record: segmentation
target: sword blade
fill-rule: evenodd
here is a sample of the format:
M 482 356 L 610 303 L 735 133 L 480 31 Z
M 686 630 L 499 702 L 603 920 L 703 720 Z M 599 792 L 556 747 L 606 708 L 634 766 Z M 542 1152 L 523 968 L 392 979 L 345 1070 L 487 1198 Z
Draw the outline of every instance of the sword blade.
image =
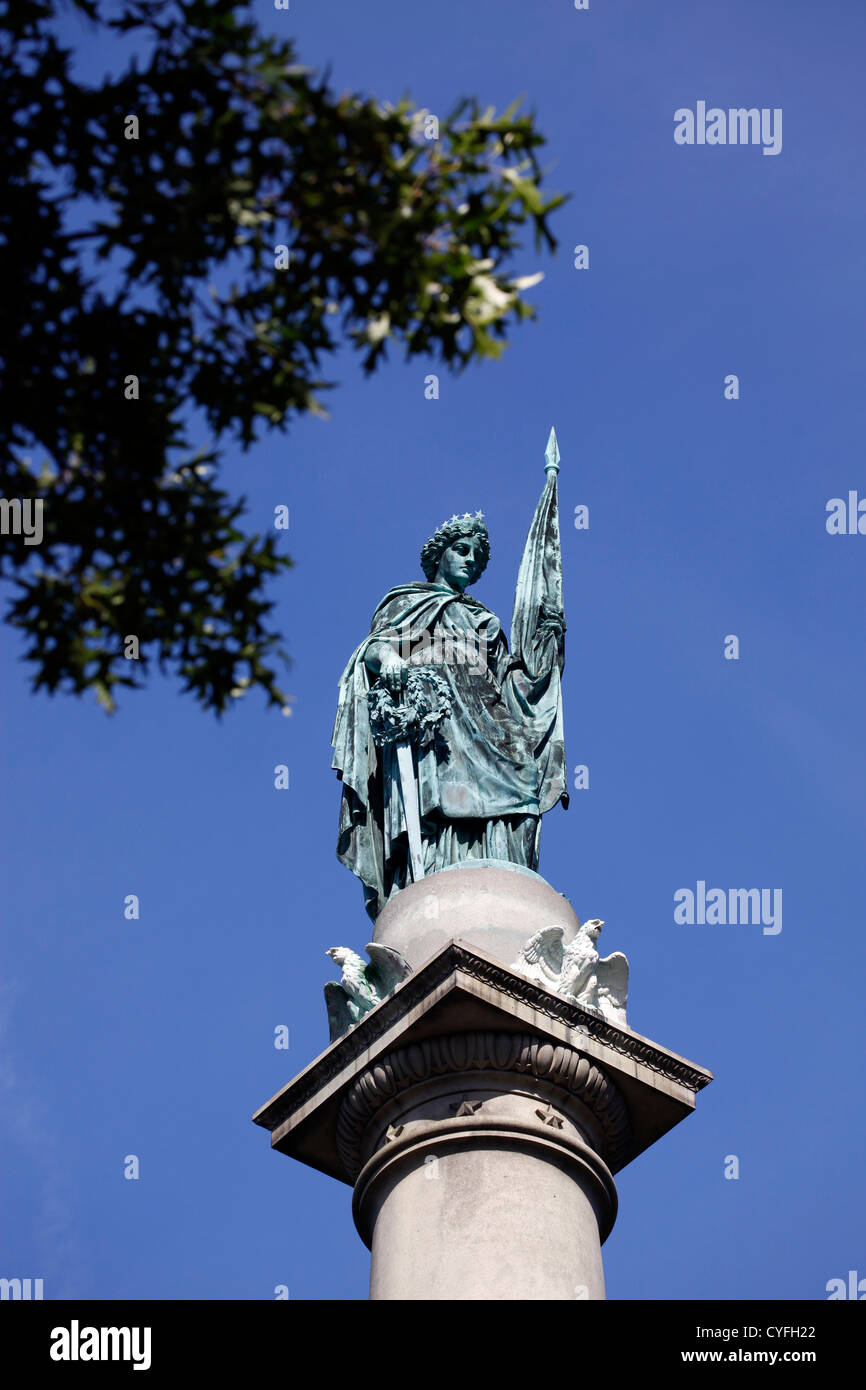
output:
M 395 744 L 396 750 L 402 800 L 408 835 L 412 878 L 415 883 L 424 877 L 424 868 L 420 824 L 418 793 L 415 778 L 411 745 L 404 740 Z

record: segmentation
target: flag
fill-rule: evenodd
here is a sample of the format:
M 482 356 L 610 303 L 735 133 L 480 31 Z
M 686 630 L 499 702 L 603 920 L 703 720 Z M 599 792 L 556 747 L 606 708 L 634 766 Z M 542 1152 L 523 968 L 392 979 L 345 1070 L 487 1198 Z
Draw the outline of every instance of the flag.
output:
M 511 630 L 511 657 L 515 664 L 514 681 L 525 724 L 529 725 L 539 768 L 539 801 L 542 814 L 560 800 L 567 807 L 568 798 L 562 717 L 561 675 L 564 664 L 562 562 L 558 509 L 557 477 L 560 457 L 554 428 L 551 430 L 546 452 L 546 481 L 529 530 L 518 574 Z

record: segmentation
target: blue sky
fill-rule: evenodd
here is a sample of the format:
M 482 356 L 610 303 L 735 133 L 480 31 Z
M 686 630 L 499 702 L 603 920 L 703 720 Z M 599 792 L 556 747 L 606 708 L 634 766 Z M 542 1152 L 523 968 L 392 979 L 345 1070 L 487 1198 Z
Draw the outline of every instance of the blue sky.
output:
M 520 549 L 543 482 L 543 453 L 551 422 L 559 434 L 567 642 L 564 694 L 567 761 L 589 766 L 590 786 L 544 818 L 540 871 L 585 917 L 603 916 L 607 950 L 625 950 L 631 963 L 630 1021 L 637 1030 L 716 1073 L 691 1117 L 619 1175 L 620 1216 L 603 1251 L 609 1298 L 824 1299 L 827 1280 L 866 1270 L 863 1106 L 864 694 L 864 536 L 828 536 L 826 502 L 865 488 L 862 76 L 866 13 L 854 0 L 611 5 L 474 0 L 411 7 L 393 0 L 294 0 L 288 13 L 258 4 L 263 26 L 295 36 L 302 62 L 332 69 L 332 85 L 445 112 L 465 93 L 500 107 L 524 92 L 548 141 L 549 186 L 573 196 L 555 218 L 557 256 L 515 255 L 514 274 L 544 270 L 537 322 L 518 327 L 502 360 L 441 381 L 438 401 L 424 399 L 425 361 L 391 361 L 369 381 L 343 353 L 328 421 L 306 420 L 226 463 L 225 479 L 248 496 L 250 526 L 265 530 L 280 502 L 292 511 L 284 544 L 297 566 L 273 588 L 292 659 L 293 718 L 265 712 L 254 695 L 218 724 L 159 676 L 109 719 L 94 701 L 30 695 L 20 639 L 3 629 L 5 918 L 0 975 L 3 1276 L 43 1277 L 46 1297 L 270 1299 L 280 1283 L 297 1299 L 367 1297 L 368 1255 L 351 1223 L 349 1188 L 274 1153 L 249 1115 L 326 1046 L 326 947 L 369 940 L 360 886 L 334 858 L 339 797 L 329 743 L 340 672 L 386 589 L 420 574 L 416 556 L 432 529 L 455 511 L 484 509 L 492 539 L 492 562 L 474 592 L 508 624 Z M 674 110 L 697 104 L 783 109 L 783 150 L 675 145 Z M 675 923 L 674 893 L 701 880 L 713 887 L 782 889 L 783 929 Z M 273 789 L 275 764 L 290 766 L 290 791 Z M 125 1155 L 140 1157 L 140 1180 L 123 1179 Z M 573 269 L 574 245 L 589 246 L 590 269 Z M 140 897 L 140 920 L 124 920 L 124 897 Z M 274 1050 L 274 1028 L 289 1026 L 290 1051 Z M 102 52 L 88 49 L 82 68 L 99 76 Z M 577 504 L 589 506 L 589 530 L 571 525 Z M 739 661 L 723 658 L 728 633 L 740 638 Z M 740 399 L 724 399 L 724 378 L 738 375 Z M 740 1179 L 724 1179 L 726 1155 L 739 1157 Z

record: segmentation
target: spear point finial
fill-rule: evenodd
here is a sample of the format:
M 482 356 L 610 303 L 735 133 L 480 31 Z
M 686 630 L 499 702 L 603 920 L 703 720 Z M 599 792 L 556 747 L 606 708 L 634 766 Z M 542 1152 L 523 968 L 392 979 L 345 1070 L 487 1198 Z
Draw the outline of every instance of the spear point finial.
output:
M 555 429 L 551 427 L 550 433 L 545 453 L 546 462 L 545 467 L 546 473 L 551 473 L 558 474 L 559 470 L 560 453 L 556 436 Z

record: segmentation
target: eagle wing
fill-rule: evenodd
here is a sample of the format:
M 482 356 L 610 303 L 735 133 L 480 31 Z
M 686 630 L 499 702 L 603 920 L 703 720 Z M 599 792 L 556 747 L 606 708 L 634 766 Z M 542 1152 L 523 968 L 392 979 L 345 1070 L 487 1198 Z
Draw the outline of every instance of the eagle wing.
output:
M 365 947 L 371 962 L 365 968 L 366 979 L 373 987 L 381 999 L 385 998 L 405 979 L 412 973 L 411 967 L 399 951 L 372 941 Z
M 543 980 L 551 990 L 557 988 L 562 968 L 564 952 L 563 942 L 564 926 L 548 926 L 533 934 L 520 952 L 513 968 L 520 973 L 536 980 Z
M 626 1026 L 626 1007 L 628 994 L 629 966 L 626 956 L 620 951 L 598 960 L 597 969 L 599 1007 L 603 1013 L 616 1023 Z
M 349 1010 L 348 1000 L 342 985 L 334 981 L 329 981 L 324 986 L 324 992 L 330 1032 L 330 1041 L 334 1042 L 351 1028 L 354 1022 Z

